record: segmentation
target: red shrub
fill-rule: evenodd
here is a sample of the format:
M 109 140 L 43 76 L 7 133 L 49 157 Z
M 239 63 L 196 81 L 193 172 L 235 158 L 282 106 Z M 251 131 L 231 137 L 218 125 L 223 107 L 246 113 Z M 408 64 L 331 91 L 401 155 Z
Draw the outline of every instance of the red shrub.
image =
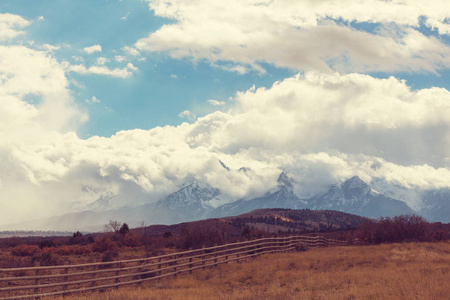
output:
M 35 254 L 40 252 L 40 248 L 38 246 L 34 245 L 18 245 L 11 250 L 11 254 L 17 256 L 32 256 Z
M 63 245 L 59 247 L 56 251 L 57 254 L 62 255 L 68 255 L 73 254 L 73 247 L 65 245 Z
M 113 250 L 117 248 L 117 243 L 112 241 L 108 236 L 104 235 L 101 236 L 95 240 L 96 241 L 92 244 L 91 249 L 94 252 L 99 252 L 101 253 L 109 250 Z
M 131 232 L 128 232 L 123 239 L 123 244 L 124 246 L 133 247 L 141 246 L 141 244 L 140 237 L 135 234 Z
M 91 252 L 91 247 L 87 246 L 74 246 L 73 249 L 73 254 L 78 255 L 90 254 L 92 251 Z

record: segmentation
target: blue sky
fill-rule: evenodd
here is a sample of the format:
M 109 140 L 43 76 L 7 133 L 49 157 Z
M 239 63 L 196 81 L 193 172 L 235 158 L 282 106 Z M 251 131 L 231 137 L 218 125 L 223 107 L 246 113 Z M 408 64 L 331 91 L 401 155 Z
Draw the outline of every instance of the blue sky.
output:
M 212 108 L 207 104 L 207 100 L 227 101 L 238 91 L 248 90 L 252 85 L 268 87 L 274 82 L 294 74 L 292 70 L 267 67 L 271 70 L 262 76 L 255 71 L 242 75 L 217 68 L 204 61 L 194 62 L 184 59 L 180 60 L 174 59 L 163 53 L 148 53 L 139 58 L 130 61 L 140 70 L 127 78 L 114 78 L 89 74 L 68 74 L 69 78 L 76 80 L 83 87 L 71 86 L 75 100 L 89 115 L 89 120 L 77 130 L 80 137 L 85 138 L 93 135 L 110 136 L 118 131 L 137 128 L 148 129 L 158 126 L 179 124 L 187 120 L 177 116 L 183 111 L 190 110 L 201 115 L 211 112 Z M 125 64 L 115 62 L 113 57 L 124 54 L 121 48 L 132 46 L 141 38 L 156 30 L 165 24 L 172 24 L 173 20 L 155 16 L 145 1 L 84 1 L 2 1 L 0 5 L 1 11 L 19 15 L 34 22 L 20 39 L 24 41 L 33 41 L 38 44 L 49 44 L 61 48 L 51 54 L 59 60 L 73 62 L 75 57 L 81 58 L 88 64 L 95 64 L 98 57 L 104 57 L 111 61 L 108 66 L 121 68 Z M 99 44 L 102 50 L 98 53 L 88 54 L 83 52 L 83 48 Z M 84 101 L 95 97 L 102 102 L 89 105 Z
M 296 194 L 305 196 L 320 192 L 332 184 L 357 175 L 367 182 L 380 179 L 398 186 L 419 189 L 450 187 L 450 12 L 446 0 L 409 2 L 373 0 L 353 1 L 227 1 L 196 0 L 50 1 L 2 0 L 0 6 L 0 194 L 5 222 L 23 219 L 41 207 L 50 207 L 43 215 L 79 210 L 101 198 L 114 198 L 116 207 L 152 202 L 175 190 L 189 178 L 195 178 L 220 189 L 230 199 L 258 196 L 274 186 L 282 170 L 294 179 Z M 225 163 L 232 170 L 224 174 L 218 160 Z M 253 171 L 246 174 L 236 171 L 243 166 Z
M 145 53 L 138 59 L 130 60 L 139 71 L 127 78 L 114 78 L 90 74 L 71 73 L 67 76 L 82 85 L 81 87 L 72 84 L 71 89 L 76 102 L 89 113 L 89 120 L 78 129 L 78 133 L 83 139 L 94 135 L 111 136 L 118 131 L 137 128 L 148 129 L 158 126 L 179 124 L 186 120 L 178 116 L 182 111 L 189 110 L 198 116 L 211 112 L 214 108 L 207 104 L 207 100 L 227 101 L 238 91 L 245 91 L 254 85 L 258 87 L 269 87 L 275 82 L 291 76 L 295 73 L 305 71 L 300 69 L 278 68 L 266 63 L 264 67 L 267 71 L 264 75 L 254 70 L 243 74 L 227 71 L 213 66 L 206 60 L 192 61 L 186 58 L 174 59 L 165 53 Z M 51 53 L 57 60 L 73 62 L 75 57 L 82 58 L 86 64 L 93 65 L 100 56 L 110 60 L 107 66 L 121 68 L 125 64 L 115 62 L 113 57 L 123 55 L 122 47 L 131 47 L 140 39 L 159 29 L 165 24 L 173 24 L 175 20 L 156 16 L 145 1 L 6 1 L 0 3 L 1 11 L 22 16 L 33 23 L 20 38 L 24 42 L 33 41 L 37 44 L 49 44 L 61 48 Z M 443 70 L 437 74 L 423 73 L 398 72 L 398 78 L 406 79 L 411 88 L 418 89 L 434 86 L 449 88 L 449 78 L 449 71 Z M 381 24 L 375 23 L 341 22 L 359 30 L 374 32 Z M 420 31 L 430 36 L 436 36 L 448 43 L 448 35 L 440 36 L 436 31 L 424 26 L 422 21 Z M 83 48 L 99 44 L 102 50 L 98 53 L 88 54 L 83 52 Z M 384 78 L 393 74 L 383 72 L 371 72 L 373 76 Z M 84 100 L 95 97 L 101 102 L 88 105 Z

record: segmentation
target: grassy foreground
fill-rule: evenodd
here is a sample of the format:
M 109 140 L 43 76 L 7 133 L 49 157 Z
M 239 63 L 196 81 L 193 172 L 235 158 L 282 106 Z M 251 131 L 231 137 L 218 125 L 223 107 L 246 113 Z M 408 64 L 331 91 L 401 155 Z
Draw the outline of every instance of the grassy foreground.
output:
M 174 279 L 168 279 L 157 282 L 151 281 L 139 287 L 125 287 L 101 293 L 97 292 L 52 299 L 198 299 L 450 299 L 450 242 L 439 243 L 413 243 L 352 247 L 340 247 L 313 249 L 305 252 L 265 255 L 239 263 L 234 263 L 179 276 Z

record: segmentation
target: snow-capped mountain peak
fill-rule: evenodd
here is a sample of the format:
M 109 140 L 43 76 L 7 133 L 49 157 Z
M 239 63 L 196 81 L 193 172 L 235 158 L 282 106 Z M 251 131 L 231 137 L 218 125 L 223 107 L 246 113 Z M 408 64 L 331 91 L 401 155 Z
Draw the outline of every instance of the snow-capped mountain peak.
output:
M 368 184 L 363 181 L 357 176 L 354 176 L 349 179 L 345 181 L 339 185 L 342 189 L 346 191 L 357 190 L 370 190 L 370 188 Z
M 221 194 L 219 189 L 212 187 L 206 183 L 199 181 L 195 179 L 185 184 L 179 189 L 156 203 L 156 207 L 167 209 L 171 211 L 178 216 L 180 220 L 188 220 L 201 218 L 206 212 L 228 202 L 228 198 Z
M 328 209 L 348 212 L 370 217 L 388 216 L 401 214 L 412 213 L 413 211 L 404 203 L 398 200 L 386 196 L 374 189 L 358 177 L 355 176 L 339 184 L 333 185 L 329 190 L 329 191 L 319 196 L 314 197 L 309 200 L 309 206 L 313 209 Z
M 279 176 L 277 180 L 278 186 L 280 188 L 284 187 L 289 189 L 292 190 L 293 188 L 292 182 L 291 178 L 288 177 L 285 172 L 282 172 Z

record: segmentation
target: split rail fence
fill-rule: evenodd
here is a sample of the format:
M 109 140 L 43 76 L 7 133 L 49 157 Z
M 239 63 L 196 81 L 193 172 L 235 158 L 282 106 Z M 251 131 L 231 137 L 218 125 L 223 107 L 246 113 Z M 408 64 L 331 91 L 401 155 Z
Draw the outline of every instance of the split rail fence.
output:
M 210 247 L 147 258 L 73 265 L 68 264 L 55 266 L 40 266 L 21 268 L 0 269 L 0 299 L 16 299 L 35 298 L 47 296 L 53 296 L 119 287 L 123 285 L 140 284 L 146 281 L 155 280 L 188 272 L 199 269 L 203 269 L 268 253 L 285 252 L 293 250 L 297 247 L 304 247 L 308 248 L 346 245 L 346 242 L 329 239 L 319 236 L 315 237 L 303 236 L 265 238 Z

